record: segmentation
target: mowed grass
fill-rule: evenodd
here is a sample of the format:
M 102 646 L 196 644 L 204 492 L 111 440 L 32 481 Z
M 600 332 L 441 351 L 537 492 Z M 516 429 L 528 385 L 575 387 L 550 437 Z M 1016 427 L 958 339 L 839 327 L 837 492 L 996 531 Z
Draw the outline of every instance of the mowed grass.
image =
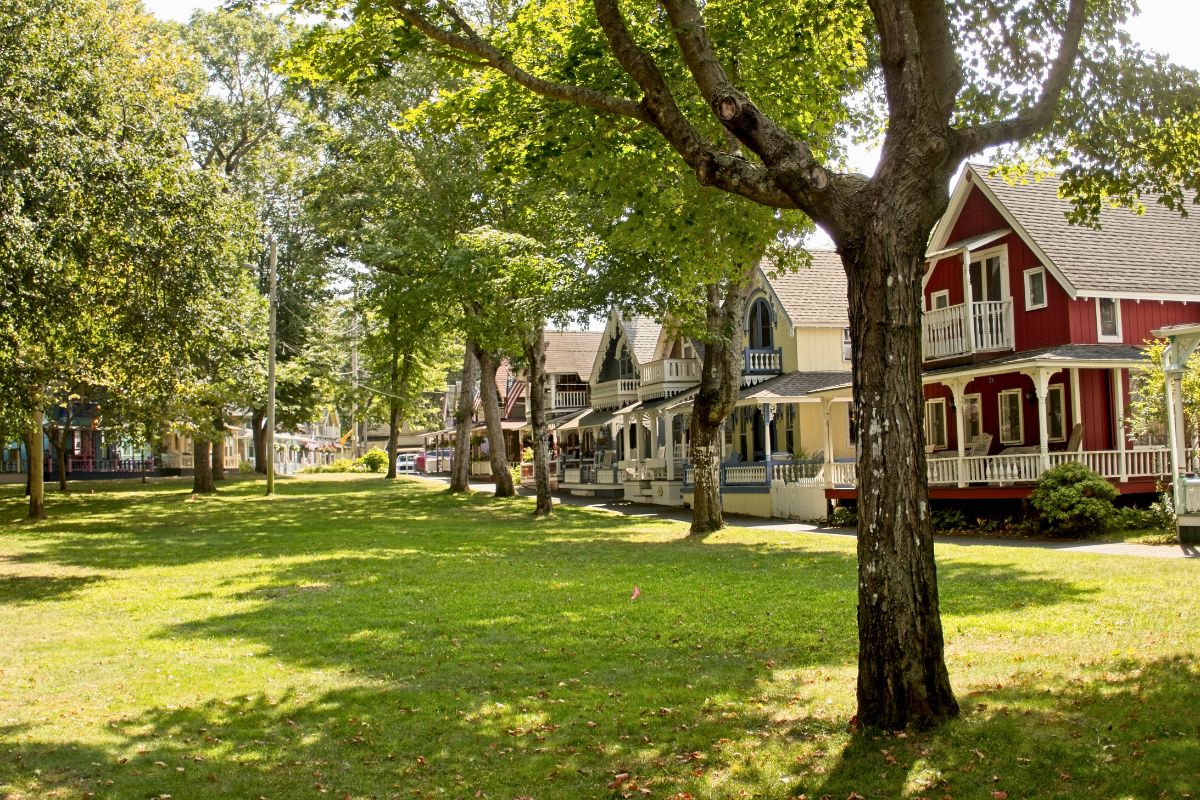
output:
M 1022 548 L 938 545 L 939 572 L 951 678 L 964 709 L 961 718 L 932 733 L 851 732 L 856 652 L 854 539 L 730 528 L 699 543 L 679 524 L 562 507 L 551 521 L 532 521 L 530 501 L 451 496 L 420 480 L 335 479 L 280 480 L 278 497 L 263 498 L 261 484 L 235 481 L 214 497 L 190 501 L 186 483 L 78 485 L 73 495 L 50 495 L 48 523 L 27 525 L 18 486 L 0 487 L 0 797 L 129 798 L 725 798 L 1144 798 L 1200 796 L 1200 562 L 1073 554 Z

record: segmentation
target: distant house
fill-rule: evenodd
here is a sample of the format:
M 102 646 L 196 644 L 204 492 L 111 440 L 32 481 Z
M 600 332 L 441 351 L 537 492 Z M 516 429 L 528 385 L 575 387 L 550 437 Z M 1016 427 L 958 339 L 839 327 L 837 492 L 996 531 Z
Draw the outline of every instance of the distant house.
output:
M 1057 464 L 1076 460 L 1113 481 L 1123 493 L 1148 492 L 1170 472 L 1163 442 L 1131 440 L 1124 422 L 1139 370 L 1146 365 L 1140 349 L 1158 327 L 1200 321 L 1200 216 L 1183 217 L 1159 205 L 1147 205 L 1144 215 L 1109 207 L 1100 211 L 1100 229 L 1071 226 L 1065 218 L 1071 204 L 1059 196 L 1059 179 L 1052 177 L 1012 185 L 983 166 L 968 165 L 954 190 L 948 209 L 931 236 L 924 282 L 923 348 L 925 364 L 925 421 L 931 496 L 947 498 L 1023 497 L 1043 471 Z

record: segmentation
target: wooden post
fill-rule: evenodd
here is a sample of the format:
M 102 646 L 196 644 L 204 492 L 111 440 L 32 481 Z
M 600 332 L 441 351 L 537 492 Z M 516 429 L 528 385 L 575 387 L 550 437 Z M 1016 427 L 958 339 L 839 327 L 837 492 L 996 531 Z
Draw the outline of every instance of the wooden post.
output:
M 967 484 L 965 458 L 965 414 L 964 403 L 966 381 L 958 380 L 949 383 L 955 407 L 956 434 L 957 440 L 957 485 L 964 488 Z
M 1129 471 L 1126 459 L 1126 437 L 1124 421 L 1125 407 L 1124 391 L 1121 368 L 1115 366 L 1112 370 L 1113 388 L 1113 405 L 1115 421 L 1115 443 L 1118 454 L 1118 472 L 1119 480 L 1123 483 L 1128 481 Z

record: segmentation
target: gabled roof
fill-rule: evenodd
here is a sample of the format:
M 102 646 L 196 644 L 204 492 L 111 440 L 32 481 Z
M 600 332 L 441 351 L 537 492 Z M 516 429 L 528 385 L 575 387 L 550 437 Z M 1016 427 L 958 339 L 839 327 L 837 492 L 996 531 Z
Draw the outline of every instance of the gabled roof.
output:
M 766 260 L 759 266 L 793 327 L 845 327 L 849 325 L 848 312 L 847 281 L 840 257 L 834 251 L 810 251 L 812 265 L 793 272 L 772 273 L 772 265 Z
M 1106 296 L 1151 299 L 1200 300 L 1200 214 L 1193 213 L 1186 218 L 1154 201 L 1147 202 L 1143 215 L 1124 208 L 1103 207 L 1099 213 L 1099 230 L 1069 224 L 1065 216 L 1073 207 L 1071 202 L 1058 196 L 1061 182 L 1056 175 L 1011 186 L 1002 176 L 992 176 L 988 165 L 967 165 L 945 219 L 936 227 L 931 250 L 943 245 L 956 216 L 971 186 L 977 186 L 1050 270 L 1063 279 L 1065 288 L 1072 297 Z M 1191 193 L 1185 199 L 1191 211 L 1195 195 Z
M 663 326 L 649 317 L 635 316 L 626 320 L 616 308 L 610 314 L 608 321 L 599 341 L 589 375 L 589 382 L 596 383 L 604 364 L 604 360 L 613 340 L 619 337 L 624 337 L 637 368 L 654 360 L 656 346 Z
M 597 331 L 551 331 L 547 330 L 544 337 L 546 343 L 545 370 L 547 374 L 578 374 L 585 378 L 593 365 L 604 333 Z

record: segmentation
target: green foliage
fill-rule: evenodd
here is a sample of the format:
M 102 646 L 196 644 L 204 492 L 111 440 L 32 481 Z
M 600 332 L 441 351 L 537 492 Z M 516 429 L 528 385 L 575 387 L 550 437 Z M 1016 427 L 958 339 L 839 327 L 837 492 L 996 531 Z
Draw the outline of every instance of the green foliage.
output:
M 301 472 L 318 474 L 329 473 L 341 473 L 360 472 L 364 470 L 364 466 L 351 459 L 344 458 L 335 460 L 329 464 L 323 465 L 312 465 L 304 468 Z M 381 451 L 379 451 L 372 450 L 368 454 Z M 376 472 L 381 470 L 370 470 Z M 384 463 L 386 467 L 386 459 Z
M 952 508 L 944 508 L 933 511 L 932 519 L 934 530 L 940 532 L 949 532 L 962 530 L 968 528 L 968 522 L 966 516 L 960 509 Z
M 1080 463 L 1065 463 L 1043 473 L 1029 501 L 1039 514 L 1043 528 L 1056 535 L 1074 537 L 1102 531 L 1113 521 L 1115 510 L 1113 504 L 1119 493 L 1109 482 Z
M 1134 437 L 1148 437 L 1157 441 L 1166 441 L 1168 426 L 1165 398 L 1165 374 L 1163 368 L 1163 357 L 1167 344 L 1161 341 L 1148 342 L 1143 349 L 1147 362 L 1144 368 L 1132 374 L 1132 390 L 1127 416 L 1130 432 Z M 1182 383 L 1185 425 L 1192 431 L 1200 431 L 1200 349 L 1189 359 Z
M 829 516 L 827 522 L 829 526 L 847 528 L 856 527 L 858 522 L 857 514 L 854 508 L 847 506 L 837 506 Z
M 378 448 L 373 448 L 354 461 L 355 465 L 363 467 L 371 472 L 381 472 L 387 467 L 388 461 L 388 455 L 386 451 Z
M 246 475 L 253 474 L 255 471 L 255 466 L 250 462 L 245 460 L 239 461 L 238 470 L 239 474 Z

